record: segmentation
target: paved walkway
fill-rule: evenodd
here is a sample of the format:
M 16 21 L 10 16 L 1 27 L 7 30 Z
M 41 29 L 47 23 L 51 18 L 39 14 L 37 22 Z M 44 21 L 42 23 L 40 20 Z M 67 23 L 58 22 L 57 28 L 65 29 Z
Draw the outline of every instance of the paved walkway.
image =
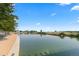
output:
M 18 35 L 17 38 L 15 42 L 12 47 L 7 56 L 19 56 L 20 44 L 20 39 Z
M 17 38 L 17 34 L 12 34 L 8 35 L 6 38 L 5 36 L 6 39 L 0 41 L 0 56 L 4 56 L 8 55 L 8 54 L 11 49 Z

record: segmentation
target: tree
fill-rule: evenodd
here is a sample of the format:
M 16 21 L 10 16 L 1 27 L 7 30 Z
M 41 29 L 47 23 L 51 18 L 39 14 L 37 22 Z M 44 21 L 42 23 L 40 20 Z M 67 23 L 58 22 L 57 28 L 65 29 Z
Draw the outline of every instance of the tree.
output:
M 14 31 L 15 31 L 16 25 L 17 24 L 15 19 L 18 19 L 17 16 L 16 17 L 13 13 L 14 11 L 14 7 L 12 3 L 1 3 L 0 6 L 0 30 L 3 31 L 7 32 Z

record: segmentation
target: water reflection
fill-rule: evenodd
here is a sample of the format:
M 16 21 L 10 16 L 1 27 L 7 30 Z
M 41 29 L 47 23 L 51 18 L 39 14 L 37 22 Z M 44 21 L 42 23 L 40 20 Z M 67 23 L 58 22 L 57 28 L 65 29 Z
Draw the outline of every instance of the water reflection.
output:
M 79 37 L 77 37 L 76 38 L 79 42 Z
M 70 39 L 73 37 L 68 38 L 64 38 L 68 36 L 61 36 L 57 37 L 59 36 L 55 36 L 51 35 L 53 36 L 49 35 L 45 35 L 39 34 L 41 35 L 27 35 L 27 38 L 26 35 L 21 36 L 22 41 L 21 39 L 20 43 L 21 41 L 21 45 L 20 48 L 21 46 L 20 52 L 20 56 L 26 55 L 33 56 L 40 56 L 53 55 L 53 54 L 56 55 L 53 53 L 56 53 L 69 50 L 75 48 L 79 47 L 79 42 L 78 42 L 79 40 L 79 36 L 78 38 L 77 36 L 76 39 L 78 40 L 78 41 L 74 41 L 75 40 Z M 63 40 L 60 40 L 60 38 L 63 39 Z M 66 40 L 64 40 L 64 39 L 65 39 Z M 75 50 L 74 49 L 74 51 L 75 51 Z M 68 52 L 67 51 L 67 53 L 68 53 Z
M 65 36 L 58 36 L 62 39 L 64 39 Z
M 60 37 L 62 39 L 66 38 L 64 37 L 69 37 L 71 39 L 75 38 L 75 39 L 79 41 L 79 36 L 68 36 L 62 35 L 64 36 L 57 36 Z
M 40 34 L 41 38 L 43 34 Z

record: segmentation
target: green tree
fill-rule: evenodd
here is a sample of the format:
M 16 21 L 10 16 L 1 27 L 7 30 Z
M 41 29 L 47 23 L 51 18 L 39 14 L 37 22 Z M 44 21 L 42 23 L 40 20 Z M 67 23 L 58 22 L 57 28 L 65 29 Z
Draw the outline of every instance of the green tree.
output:
M 0 3 L 0 30 L 3 31 L 7 32 L 14 31 L 15 31 L 16 25 L 17 24 L 15 19 L 18 19 L 17 16 L 16 17 L 13 13 L 14 11 L 14 7 L 12 3 Z

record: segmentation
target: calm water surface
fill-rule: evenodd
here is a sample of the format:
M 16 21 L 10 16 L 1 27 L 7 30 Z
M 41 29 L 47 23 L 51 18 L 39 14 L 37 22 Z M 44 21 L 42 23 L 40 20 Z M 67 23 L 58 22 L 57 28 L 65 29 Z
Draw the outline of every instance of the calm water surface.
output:
M 69 55 L 74 56 L 76 55 L 77 57 L 79 54 L 79 39 L 77 38 L 63 37 L 65 38 L 57 36 L 45 35 L 41 35 L 43 36 L 39 35 L 30 34 L 28 35 L 20 35 L 20 56 L 54 56 L 52 55 L 57 56 L 71 56 Z

